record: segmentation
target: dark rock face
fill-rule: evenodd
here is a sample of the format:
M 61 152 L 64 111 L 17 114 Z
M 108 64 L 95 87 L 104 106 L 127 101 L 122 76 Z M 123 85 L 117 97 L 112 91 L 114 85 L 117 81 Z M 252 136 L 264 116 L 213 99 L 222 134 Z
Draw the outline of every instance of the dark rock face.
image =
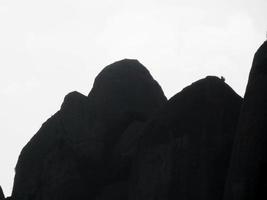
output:
M 244 103 L 242 107 L 238 128 L 231 161 L 231 165 L 225 191 L 225 200 L 236 200 L 267 199 L 267 131 L 267 89 L 266 91 L 267 83 L 267 42 L 265 42 L 255 54 L 244 99 Z
M 94 85 L 88 97 L 82 95 L 76 92 L 71 93 L 66 96 L 60 110 L 53 116 L 43 124 L 41 128 L 23 149 L 18 160 L 12 195 L 15 199 L 32 199 L 36 200 L 41 199 L 103 199 L 105 195 L 117 195 L 116 198 L 123 199 L 127 196 L 128 181 L 132 163 L 132 159 L 135 153 L 138 142 L 143 125 L 148 119 L 151 114 L 165 103 L 166 99 L 161 88 L 142 64 L 135 60 L 123 60 L 107 66 L 96 78 Z M 114 193 L 115 190 L 122 192 L 120 194 Z
M 88 124 L 88 116 L 82 114 L 85 112 L 80 112 L 86 105 L 82 103 L 78 100 L 86 99 L 88 98 L 77 93 L 73 93 L 68 95 L 67 95 L 62 106 L 61 110 L 44 123 L 40 129 L 23 149 L 20 155 L 16 168 L 16 172 L 12 196 L 17 199 L 39 199 L 43 198 L 54 199 L 59 199 L 64 198 L 67 196 L 73 197 L 72 191 L 76 189 L 74 180 L 81 183 L 83 180 L 83 174 L 79 172 L 76 159 L 80 158 L 75 156 L 80 154 L 75 150 L 80 148 L 80 143 L 76 143 L 76 138 L 72 131 L 68 129 L 68 126 L 74 127 L 78 127 L 76 136 L 78 135 L 85 138 L 86 124 Z M 85 196 L 87 189 L 78 192 L 77 195 Z M 70 121 L 67 120 L 71 114 L 70 110 L 75 113 Z M 76 104 L 72 102 L 79 102 L 79 106 Z M 69 183 L 71 180 L 72 184 Z
M 5 198 L 5 197 L 2 189 L 0 185 L 0 200 L 6 199 Z
M 169 100 L 167 104 L 161 109 L 145 127 L 134 166 L 130 196 L 130 200 L 164 200 L 168 199 L 191 200 L 209 200 L 222 199 L 226 175 L 229 164 L 230 156 L 242 99 L 227 85 L 221 80 L 215 77 L 208 77 L 194 83 L 190 86 L 186 88 Z
M 114 113 L 117 118 L 121 118 L 123 115 L 127 115 L 131 114 L 133 118 L 145 119 L 161 104 L 167 100 L 157 82 L 152 78 L 148 70 L 143 66 L 136 60 L 128 60 L 126 59 L 119 62 L 114 63 L 108 66 L 102 70 L 100 74 L 96 77 L 94 85 L 88 97 L 92 99 L 93 103 L 97 109 L 96 117 L 98 117 L 104 120 L 110 121 L 110 117 L 114 121 Z

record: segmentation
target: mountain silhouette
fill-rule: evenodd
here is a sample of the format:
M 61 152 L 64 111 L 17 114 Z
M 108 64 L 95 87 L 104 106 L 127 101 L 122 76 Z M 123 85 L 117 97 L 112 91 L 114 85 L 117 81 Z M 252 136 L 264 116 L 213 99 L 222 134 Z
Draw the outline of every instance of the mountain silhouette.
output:
M 110 185 L 128 181 L 131 165 L 131 159 L 134 152 L 139 129 L 143 128 L 140 124 L 145 122 L 153 112 L 166 102 L 166 98 L 160 86 L 152 77 L 147 69 L 140 63 L 136 60 L 130 60 L 127 59 L 114 63 L 104 68 L 96 78 L 92 89 L 87 97 L 77 92 L 72 92 L 66 96 L 60 110 L 43 124 L 41 128 L 22 150 L 16 168 L 16 172 L 12 197 L 19 199 L 91 199 L 96 198 Z M 126 148 L 121 141 L 129 142 Z
M 0 186 L 0 200 L 108 200 L 112 199 L 123 200 L 254 200 L 267 198 L 267 59 L 267 42 L 264 43 L 255 54 L 248 82 L 244 100 L 225 82 L 225 77 L 208 76 L 195 82 L 188 86 L 168 100 L 158 82 L 152 77 L 150 73 L 138 60 L 126 59 L 118 61 L 107 66 L 96 76 L 92 89 L 87 96 L 75 91 L 66 95 L 60 109 L 45 122 L 38 131 L 23 148 L 20 154 L 16 165 L 13 189 L 11 197 L 5 197 Z
M 223 195 L 224 185 L 237 123 L 242 99 L 222 80 L 216 77 L 210 76 L 198 81 L 187 87 L 173 97 L 157 112 L 146 126 L 142 138 L 136 160 L 136 168 L 134 172 L 131 199 L 137 199 L 141 200 L 150 199 L 159 199 L 206 200 L 221 199 Z
M 226 183 L 225 200 L 236 200 L 267 199 L 267 89 L 267 42 L 264 43 L 255 54 L 244 99 L 244 102 L 242 107 L 237 131 L 237 135 L 234 146 L 227 184 Z

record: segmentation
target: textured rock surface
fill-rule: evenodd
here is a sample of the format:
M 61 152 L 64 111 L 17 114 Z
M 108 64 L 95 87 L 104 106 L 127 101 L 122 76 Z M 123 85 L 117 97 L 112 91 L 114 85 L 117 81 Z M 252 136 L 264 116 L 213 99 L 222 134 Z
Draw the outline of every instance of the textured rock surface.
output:
M 242 99 L 227 85 L 221 80 L 215 77 L 208 77 L 190 85 L 172 98 L 168 102 L 145 127 L 138 154 L 135 162 L 130 197 L 131 200 L 160 200 L 172 199 L 187 200 L 209 200 L 222 199 L 226 174 L 228 169 L 231 150 Z
M 255 54 L 244 99 L 244 103 L 242 107 L 237 133 L 237 137 L 235 142 L 228 179 L 225 191 L 225 200 L 240 200 L 263 199 L 267 199 L 267 89 L 267 42 L 265 42 Z
M 135 60 L 123 60 L 107 66 L 96 78 L 94 85 L 88 97 L 82 95 L 76 92 L 71 93 L 65 97 L 65 99 L 60 110 L 46 122 L 23 149 L 20 155 L 16 168 L 16 172 L 12 196 L 17 199 L 90 199 L 96 198 L 103 199 L 105 194 L 110 194 L 111 188 L 119 188 L 123 185 L 126 189 L 131 167 L 131 160 L 134 154 L 142 125 L 154 111 L 166 102 L 166 98 L 157 82 L 151 76 L 145 67 Z M 125 196 L 125 191 L 121 192 L 120 196 Z

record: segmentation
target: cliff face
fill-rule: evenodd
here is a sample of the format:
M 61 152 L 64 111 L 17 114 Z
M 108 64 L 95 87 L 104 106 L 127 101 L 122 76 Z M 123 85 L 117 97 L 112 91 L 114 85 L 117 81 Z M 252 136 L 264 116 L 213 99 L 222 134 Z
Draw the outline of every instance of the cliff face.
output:
M 226 174 L 228 168 L 230 156 L 242 99 L 227 85 L 221 80 L 215 77 L 208 77 L 194 83 L 170 99 L 166 105 L 157 112 L 153 118 L 145 127 L 135 163 L 135 169 L 133 173 L 133 182 L 131 194 L 131 199 L 146 200 L 155 199 L 204 200 L 222 199 Z
M 267 199 L 267 121 L 267 45 L 266 41 L 258 50 L 255 54 L 251 70 L 242 108 L 239 121 L 237 133 L 237 137 L 235 141 L 229 174 L 225 194 L 225 200 L 236 200 Z
M 97 77 L 92 90 L 87 97 L 76 92 L 71 93 L 66 96 L 60 110 L 47 121 L 23 149 L 18 160 L 12 195 L 15 199 L 84 199 L 101 198 L 102 191 L 108 191 L 108 188 L 121 183 L 127 184 L 131 167 L 131 160 L 136 148 L 137 141 L 139 137 L 139 131 L 144 123 L 152 113 L 166 102 L 166 98 L 157 82 L 153 79 L 147 69 L 136 60 L 123 60 L 107 66 Z

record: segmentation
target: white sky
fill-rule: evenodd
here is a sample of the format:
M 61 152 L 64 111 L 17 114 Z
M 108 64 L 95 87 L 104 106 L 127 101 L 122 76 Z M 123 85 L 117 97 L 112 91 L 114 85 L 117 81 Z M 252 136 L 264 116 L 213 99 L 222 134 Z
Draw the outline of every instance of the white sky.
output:
M 44 1 L 32 0 L 0 0 L 0 122 L 0 184 L 8 196 L 11 192 L 14 175 L 14 169 L 19 153 L 24 146 L 40 127 L 42 123 L 59 109 L 65 95 L 69 92 L 75 90 L 87 95 L 91 89 L 95 76 L 105 66 L 115 61 L 125 58 L 136 58 L 148 68 L 153 76 L 161 85 L 168 98 L 193 82 L 208 75 L 224 76 L 226 80 L 239 94 L 243 96 L 254 52 L 265 39 L 265 33 L 267 29 L 267 0 L 203 0 L 199 1 L 189 0 L 131 0 L 127 1 L 119 0 L 95 1 L 71 0 L 48 0 Z

